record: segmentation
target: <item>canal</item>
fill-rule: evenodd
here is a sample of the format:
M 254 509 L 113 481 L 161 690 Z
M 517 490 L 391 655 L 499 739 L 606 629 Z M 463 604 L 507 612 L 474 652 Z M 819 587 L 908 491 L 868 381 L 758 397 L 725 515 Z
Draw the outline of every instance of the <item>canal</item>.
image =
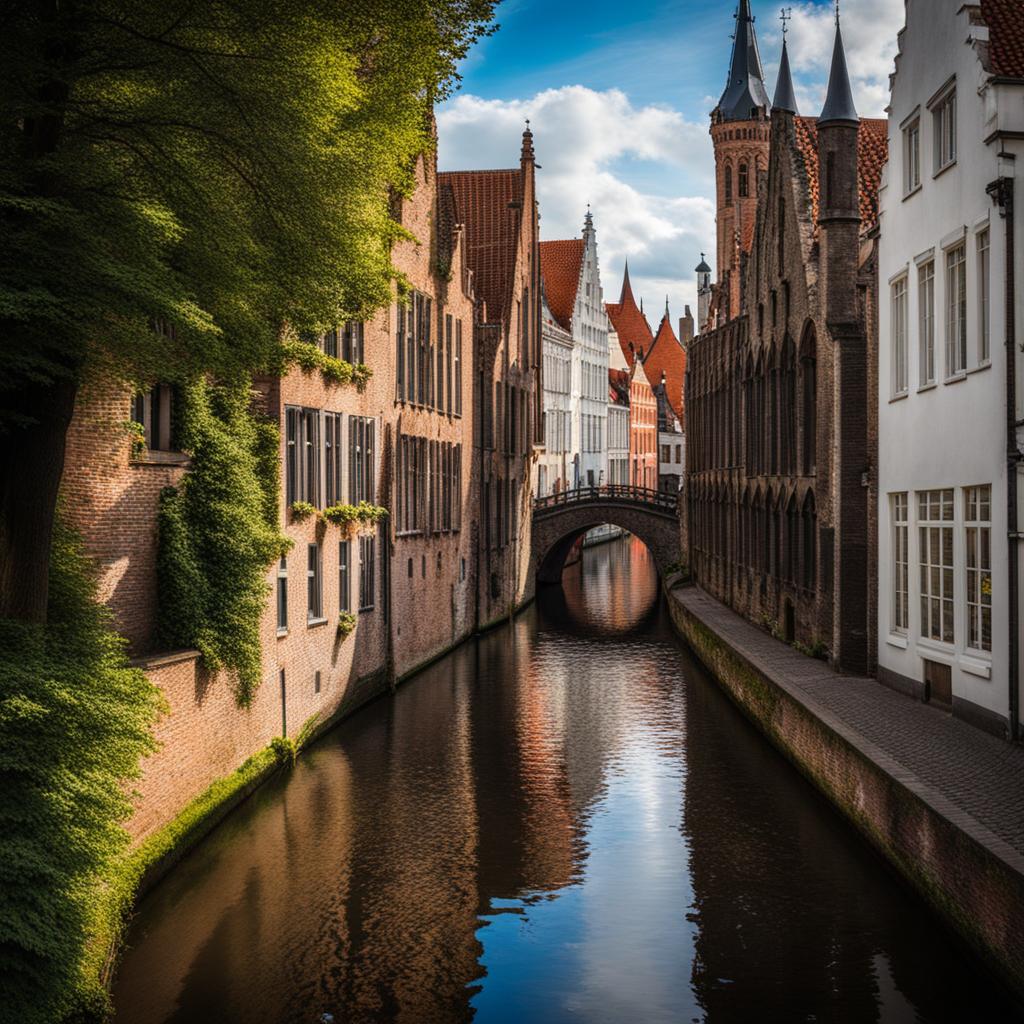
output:
M 308 750 L 290 775 L 273 780 L 237 811 L 140 903 L 115 985 L 116 1024 L 359 1024 L 363 1022 L 504 1022 L 999 1021 L 1018 1019 L 993 982 L 811 787 L 745 722 L 671 632 L 649 556 L 638 540 L 596 546 L 513 623 L 465 645 L 400 689 L 350 718 Z

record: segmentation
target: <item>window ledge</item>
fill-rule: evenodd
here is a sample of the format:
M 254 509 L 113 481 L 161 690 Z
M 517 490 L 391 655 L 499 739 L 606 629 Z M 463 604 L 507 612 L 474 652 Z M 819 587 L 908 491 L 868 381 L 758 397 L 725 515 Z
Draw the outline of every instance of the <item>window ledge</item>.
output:
M 960 666 L 966 673 L 986 679 L 991 679 L 991 663 L 985 660 L 980 656 L 973 656 L 965 654 L 960 657 L 959 662 Z
M 144 466 L 177 466 L 186 467 L 190 465 L 190 456 L 184 452 L 153 450 L 147 449 L 145 453 L 130 460 L 133 465 Z
M 970 368 L 965 372 L 968 374 L 977 373 L 991 368 L 992 364 L 990 359 L 986 359 L 986 360 Z
M 890 404 L 904 400 L 909 397 L 909 391 L 904 391 L 897 394 L 891 396 L 888 400 Z
M 952 666 L 956 663 L 956 654 L 953 645 L 937 641 L 929 641 L 922 639 L 917 642 L 916 651 L 918 655 L 924 658 Z
M 908 648 L 908 638 L 904 635 L 894 634 L 890 633 L 886 639 L 886 643 L 890 646 L 904 650 Z
M 951 168 L 957 165 L 957 159 L 955 158 L 933 172 L 933 180 L 938 178 Z
M 358 613 L 361 614 L 374 611 L 375 606 L 371 605 L 372 606 L 362 607 L 358 609 Z
M 904 193 L 902 197 L 902 201 L 905 201 L 911 198 L 922 190 L 923 185 L 919 182 L 915 187 L 908 191 Z
M 276 629 L 276 637 L 280 639 L 289 635 L 289 631 L 288 627 L 284 627 Z
M 945 378 L 943 382 L 944 384 L 949 385 L 957 383 L 966 379 L 967 377 L 967 371 L 965 370 L 956 373 Z
M 934 381 L 932 381 L 927 383 L 919 385 L 916 392 L 920 393 L 928 391 L 933 390 L 937 387 L 937 383 Z
M 318 627 L 327 624 L 328 620 L 326 617 L 320 617 L 318 618 L 307 618 L 307 628 Z

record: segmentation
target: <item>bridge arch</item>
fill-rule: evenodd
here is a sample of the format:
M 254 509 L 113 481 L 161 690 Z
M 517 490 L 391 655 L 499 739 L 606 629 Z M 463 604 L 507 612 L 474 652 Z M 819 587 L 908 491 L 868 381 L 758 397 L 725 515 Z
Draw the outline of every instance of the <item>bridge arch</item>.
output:
M 565 492 L 537 500 L 534 507 L 532 537 L 532 565 L 538 585 L 559 583 L 565 561 L 575 542 L 591 529 L 606 524 L 617 526 L 640 538 L 651 552 L 660 572 L 679 561 L 681 553 L 679 524 L 677 512 L 677 495 L 629 486 L 614 485 Z

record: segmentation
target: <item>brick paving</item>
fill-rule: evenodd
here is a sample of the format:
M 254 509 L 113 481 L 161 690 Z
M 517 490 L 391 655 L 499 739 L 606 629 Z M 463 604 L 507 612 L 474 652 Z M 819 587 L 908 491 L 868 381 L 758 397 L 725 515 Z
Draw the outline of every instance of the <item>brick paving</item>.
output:
M 972 819 L 1019 854 L 1024 856 L 1024 748 L 987 734 L 941 710 L 891 690 L 872 678 L 836 675 L 823 663 L 806 657 L 744 619 L 695 586 L 676 590 L 670 595 L 750 663 L 794 695 L 799 695 L 802 703 L 867 750 L 874 748 L 876 762 L 894 761 L 901 778 L 939 806 L 949 803 L 953 808 L 941 807 L 945 814 L 970 828 Z

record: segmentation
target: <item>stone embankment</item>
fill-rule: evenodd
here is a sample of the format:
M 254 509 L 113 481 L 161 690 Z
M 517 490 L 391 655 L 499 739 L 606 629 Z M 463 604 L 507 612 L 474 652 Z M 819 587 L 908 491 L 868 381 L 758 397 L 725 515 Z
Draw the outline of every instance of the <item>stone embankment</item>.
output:
M 989 735 L 937 709 L 890 690 L 872 679 L 834 674 L 826 664 L 807 657 L 748 622 L 694 586 L 681 586 L 669 591 L 669 606 L 674 625 L 738 706 L 799 769 L 835 804 L 924 898 L 1024 998 L 1024 749 Z

